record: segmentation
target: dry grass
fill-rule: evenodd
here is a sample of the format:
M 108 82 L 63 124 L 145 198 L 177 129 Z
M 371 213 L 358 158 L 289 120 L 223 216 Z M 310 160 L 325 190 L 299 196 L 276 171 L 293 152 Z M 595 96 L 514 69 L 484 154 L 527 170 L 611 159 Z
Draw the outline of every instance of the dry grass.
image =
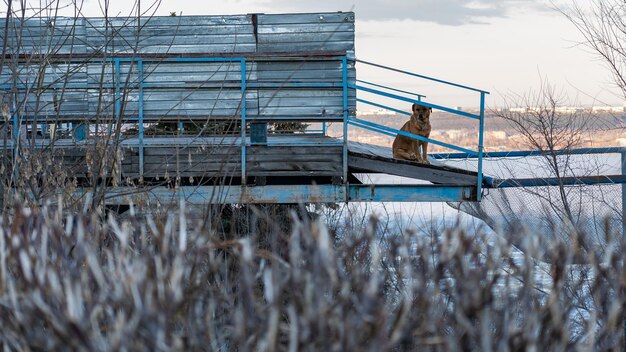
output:
M 505 240 L 493 240 L 480 233 L 469 233 L 459 227 L 446 230 L 432 239 L 412 233 L 381 234 L 376 218 L 336 239 L 321 220 L 298 219 L 294 211 L 290 234 L 258 213 L 253 218 L 266 223 L 262 234 L 254 229 L 235 237 L 196 225 L 181 212 L 159 217 L 131 215 L 122 221 L 110 216 L 104 221 L 98 214 L 67 215 L 61 209 L 50 206 L 35 210 L 15 207 L 3 212 L 0 233 L 0 344 L 7 350 L 255 350 L 315 351 L 394 350 L 606 350 L 622 348 L 624 329 L 624 239 L 607 231 L 608 251 L 587 256 L 585 265 L 569 265 L 577 250 L 559 245 L 539 246 L 535 237 L 527 233 L 522 255 Z M 538 263 L 532 258 L 541 252 L 553 259 L 551 265 Z

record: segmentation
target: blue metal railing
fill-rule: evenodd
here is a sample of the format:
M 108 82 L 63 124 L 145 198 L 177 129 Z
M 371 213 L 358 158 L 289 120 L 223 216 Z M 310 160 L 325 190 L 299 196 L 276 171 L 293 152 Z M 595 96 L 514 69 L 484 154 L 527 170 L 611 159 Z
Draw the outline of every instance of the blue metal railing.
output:
M 387 90 L 401 93 L 418 97 L 418 100 L 422 100 L 420 99 L 425 98 L 427 96 L 416 93 L 398 89 L 394 88 L 386 87 L 386 86 L 367 81 L 356 79 L 356 82 L 375 87 L 382 88 Z
M 354 84 L 347 84 L 348 88 L 401 102 L 416 103 L 421 105 L 479 121 L 479 129 L 477 150 L 472 150 L 433 139 L 420 136 L 365 120 L 347 116 L 344 122 L 344 139 L 347 139 L 347 126 L 351 125 L 393 137 L 400 135 L 434 144 L 469 155 L 478 159 L 477 201 L 480 201 L 482 195 L 483 179 L 482 171 L 483 153 L 484 148 L 483 143 L 484 125 L 485 97 L 489 92 L 471 87 L 423 75 L 353 58 L 348 60 L 381 69 L 398 73 L 470 91 L 480 93 L 479 114 L 474 114 L 425 101 L 425 95 L 415 93 L 397 89 L 380 84 L 356 79 Z M 357 102 L 384 109 L 401 114 L 410 116 L 410 113 L 376 102 L 367 99 L 357 98 Z M 344 75 L 347 71 L 347 60 L 344 60 L 343 65 Z M 398 93 L 413 96 L 409 97 L 397 94 Z
M 483 132 L 484 128 L 484 110 L 485 96 L 488 92 L 470 87 L 369 62 L 346 56 L 341 56 L 342 73 L 340 82 L 248 82 L 246 58 L 242 57 L 183 57 L 150 59 L 137 57 L 93 59 L 89 62 L 99 62 L 111 64 L 113 82 L 101 82 L 97 84 L 64 82 L 64 89 L 110 89 L 114 91 L 114 121 L 137 121 L 138 128 L 139 175 L 144 176 L 144 123 L 148 121 L 144 115 L 144 94 L 146 89 L 171 87 L 171 84 L 145 83 L 144 62 L 179 62 L 183 63 L 196 62 L 221 62 L 238 64 L 241 76 L 240 82 L 228 82 L 229 88 L 240 89 L 241 99 L 239 112 L 241 121 L 240 139 L 241 157 L 241 176 L 244 181 L 247 175 L 247 148 L 250 144 L 247 139 L 247 122 L 246 91 L 250 88 L 326 88 L 341 89 L 343 114 L 324 116 L 318 119 L 322 124 L 321 129 L 313 132 L 327 135 L 326 121 L 342 119 L 343 125 L 343 139 L 338 142 L 324 142 L 325 146 L 342 146 L 342 172 L 344 185 L 348 183 L 348 127 L 351 125 L 389 136 L 402 135 L 411 138 L 424 141 L 478 158 L 478 171 L 477 196 L 480 201 L 482 185 Z M 429 107 L 479 121 L 479 138 L 477 151 L 433 139 L 427 138 L 358 118 L 352 115 L 350 109 L 350 94 L 359 91 L 402 102 L 416 103 Z M 352 63 L 359 63 L 467 90 L 480 93 L 480 114 L 475 114 L 428 102 L 425 95 L 390 87 L 378 83 L 348 78 Z M 138 90 L 138 107 L 137 116 L 127 116 L 123 108 L 123 100 L 128 90 Z M 386 109 L 406 116 L 411 113 L 373 101 L 357 97 L 354 102 Z M 122 73 L 130 75 L 131 70 L 125 71 L 128 64 L 137 66 L 136 79 L 123 81 Z M 29 89 L 28 86 L 1 84 L 0 89 Z M 17 140 L 18 125 L 29 119 L 18 121 L 17 114 L 14 114 L 14 135 Z M 283 141 L 271 141 L 266 145 L 285 145 L 290 144 Z M 297 145 L 321 145 L 320 142 L 298 142 Z
M 114 98 L 113 105 L 113 113 L 114 121 L 137 122 L 138 126 L 138 140 L 139 176 L 143 176 L 144 172 L 145 146 L 145 123 L 154 119 L 146 119 L 144 112 L 144 94 L 146 89 L 161 88 L 170 88 L 179 86 L 171 82 L 165 83 L 145 83 L 144 62 L 174 62 L 185 63 L 196 62 L 201 63 L 218 62 L 240 64 L 240 82 L 236 83 L 232 82 L 227 83 L 229 88 L 240 89 L 241 97 L 239 112 L 241 121 L 240 139 L 241 157 L 241 172 L 242 180 L 246 180 L 247 172 L 247 148 L 250 144 L 247 134 L 247 128 L 248 120 L 247 116 L 246 95 L 248 88 L 333 88 L 342 90 L 344 112 L 340 115 L 317 118 L 322 124 L 319 129 L 308 131 L 306 133 L 327 135 L 326 120 L 346 120 L 348 108 L 348 80 L 345 71 L 341 82 L 247 82 L 247 65 L 245 57 L 190 57 L 156 58 L 152 59 L 137 57 L 119 57 L 115 58 L 90 58 L 89 63 L 111 64 L 111 82 L 85 83 L 61 82 L 64 89 L 102 89 L 111 90 Z M 138 109 L 136 115 L 128 116 L 124 108 L 124 98 L 127 92 L 135 89 L 138 93 Z M 13 130 L 13 145 L 18 146 L 19 125 L 35 121 L 27 116 L 18 116 L 18 109 L 14 107 L 12 116 Z M 347 168 L 347 138 L 341 142 L 298 142 L 297 145 L 323 146 L 344 146 L 344 168 Z M 5 83 L 0 84 L 0 90 L 31 91 L 35 86 L 36 82 L 11 84 Z M 136 78 L 122 77 L 131 73 L 130 69 L 125 65 L 136 65 Z M 294 145 L 294 142 L 278 141 L 271 141 L 266 145 Z M 195 87 L 180 83 L 180 87 L 191 88 L 202 88 L 204 84 L 200 83 Z M 294 119 L 289 116 L 272 116 L 273 119 Z M 182 129 L 182 120 L 178 119 L 179 129 Z M 18 149 L 13 147 L 16 159 Z M 345 67 L 346 58 L 341 57 Z M 54 83 L 48 85 L 53 88 Z
M 105 62 L 113 62 L 114 68 L 115 82 L 111 85 L 115 90 L 115 116 L 117 122 L 121 118 L 122 96 L 122 91 L 128 89 L 138 89 L 139 94 L 138 103 L 138 115 L 136 119 L 138 126 L 139 175 L 143 178 L 144 172 L 144 158 L 145 152 L 144 137 L 144 89 L 157 87 L 158 85 L 144 83 L 143 58 L 113 58 L 111 59 L 104 59 Z M 246 180 L 246 154 L 247 150 L 246 131 L 246 99 L 245 99 L 247 87 L 246 72 L 246 59 L 242 57 L 224 58 L 168 58 L 158 59 L 159 62 L 220 62 L 239 63 L 241 74 L 240 88 L 241 94 L 241 106 L 240 110 L 241 126 L 241 172 L 242 180 Z M 121 85 L 121 63 L 137 63 L 138 78 L 137 82 L 125 82 Z M 179 129 L 182 129 L 182 122 L 179 118 Z

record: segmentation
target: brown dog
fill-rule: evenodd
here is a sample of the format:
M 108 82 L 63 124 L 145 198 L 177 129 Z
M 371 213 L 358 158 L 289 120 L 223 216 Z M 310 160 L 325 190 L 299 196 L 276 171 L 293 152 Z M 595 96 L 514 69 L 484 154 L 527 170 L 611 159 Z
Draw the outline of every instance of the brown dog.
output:
M 392 146 L 393 154 L 394 158 L 420 162 L 428 164 L 427 156 L 428 142 L 418 140 L 397 134 Z M 412 108 L 413 113 L 409 120 L 402 126 L 401 130 L 413 134 L 428 138 L 431 131 L 431 125 L 429 119 L 432 109 L 428 107 L 413 103 Z

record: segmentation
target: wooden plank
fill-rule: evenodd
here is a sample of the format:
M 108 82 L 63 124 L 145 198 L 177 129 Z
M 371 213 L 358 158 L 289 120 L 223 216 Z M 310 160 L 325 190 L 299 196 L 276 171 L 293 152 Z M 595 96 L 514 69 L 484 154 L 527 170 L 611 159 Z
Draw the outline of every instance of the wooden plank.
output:
M 307 52 L 314 52 L 337 51 L 342 52 L 354 50 L 354 42 L 351 41 L 339 42 L 330 41 L 327 37 L 320 40 L 315 42 L 308 41 L 299 44 L 295 43 L 277 43 L 258 45 L 258 52 L 273 53 L 283 53 L 287 54 L 294 51 Z
M 342 33 L 354 33 L 355 28 L 353 23 L 345 22 L 333 23 L 331 24 L 327 22 L 322 22 L 318 23 L 298 23 L 270 24 L 265 23 L 258 25 L 258 33 L 266 35 L 277 34 L 288 34 L 303 33 L 307 34 L 314 33 L 331 33 L 335 32 Z
M 225 148 L 216 148 L 214 149 L 208 148 L 204 151 L 195 149 L 196 147 L 185 148 L 181 146 L 179 149 L 171 148 L 145 148 L 144 153 L 145 157 L 175 157 L 178 155 L 187 159 L 190 153 L 192 157 L 209 157 L 214 158 L 229 157 L 233 159 L 239 158 L 240 154 L 240 150 L 238 147 L 234 147 L 230 150 Z
M 327 32 L 318 32 L 314 35 L 309 32 L 279 33 L 275 33 L 275 32 L 260 36 L 258 42 L 259 46 L 263 45 L 276 44 L 280 43 L 281 44 L 293 43 L 297 45 L 316 43 L 316 42 L 327 43 L 334 42 L 332 43 L 342 42 L 349 46 L 354 36 L 354 32 L 340 32 L 331 31 Z
M 340 177 L 342 173 L 335 171 L 248 171 L 247 174 L 248 177 L 284 177 L 291 178 L 297 182 L 306 183 L 310 183 L 313 181 L 307 178 L 314 177 L 324 177 L 328 179 L 335 177 L 336 178 Z
M 324 155 L 325 157 L 328 155 L 341 155 L 342 148 L 337 146 L 296 146 L 253 146 L 248 148 L 250 155 L 260 156 L 272 156 L 276 155 L 284 158 L 290 156 L 313 155 Z
M 251 155 L 247 157 L 247 161 L 252 164 L 259 163 L 284 162 L 289 162 L 293 163 L 295 162 L 304 163 L 317 162 L 332 163 L 336 163 L 341 164 L 341 153 L 334 155 L 319 155 L 321 154 L 301 155 L 297 156 L 291 155 L 276 155 L 272 156 L 266 155 L 261 156 L 259 155 Z
M 290 161 L 274 162 L 252 162 L 247 165 L 249 171 L 269 171 L 267 172 L 276 171 L 340 171 L 341 167 L 341 163 L 331 162 L 306 162 L 294 161 L 288 160 Z
M 340 176 L 342 171 L 336 172 L 338 171 L 260 171 L 254 170 L 256 171 L 248 171 L 248 176 L 253 177 L 253 176 L 280 177 L 294 177 L 298 176 L 305 177 L 325 177 Z
M 256 62 L 250 62 L 247 68 L 250 82 L 341 82 L 341 69 L 340 58 L 336 56 L 348 48 L 354 48 L 354 13 L 326 13 L 257 15 L 256 39 L 262 45 L 258 51 L 251 15 L 160 17 L 147 18 L 123 17 L 108 19 L 99 18 L 79 19 L 76 33 L 70 39 L 81 44 L 84 52 L 101 51 L 105 45 L 117 53 L 130 53 L 137 45 L 139 57 L 150 53 L 187 54 L 220 54 L 229 55 L 235 53 L 284 52 L 289 55 L 302 55 L 313 52 L 335 56 L 311 61 L 288 62 L 289 57 L 268 56 L 261 58 L 266 70 L 260 79 Z M 144 60 L 144 75 L 147 83 L 181 85 L 181 94 L 172 91 L 165 93 L 148 88 L 144 89 L 144 120 L 166 119 L 175 120 L 182 116 L 197 120 L 205 118 L 226 119 L 239 117 L 241 100 L 238 96 L 209 96 L 206 92 L 223 91 L 225 84 L 229 84 L 227 91 L 237 92 L 240 76 L 238 64 L 151 62 Z M 255 89 L 250 89 L 245 101 L 251 121 L 256 118 L 267 119 L 277 116 L 314 121 L 326 117 L 337 119 L 343 112 L 341 96 L 321 97 L 315 95 L 321 88 L 302 94 L 301 89 L 284 88 L 280 90 L 296 92 L 291 97 L 272 94 L 264 100 L 258 96 Z M 114 93 L 93 89 L 80 98 L 66 98 L 59 114 L 66 120 L 77 120 L 85 110 L 90 115 L 105 113 L 111 115 L 114 109 Z M 63 78 L 62 82 L 114 83 L 113 64 L 79 63 L 82 67 L 79 75 L 70 79 Z M 138 94 L 135 88 L 127 95 L 123 118 L 127 119 L 138 115 Z M 37 19 L 24 24 L 33 34 L 30 38 L 39 40 L 47 35 L 48 23 Z M 69 38 L 62 30 L 69 30 L 68 24 L 75 24 L 74 19 L 56 20 L 55 26 L 61 37 Z M 128 82 L 137 82 L 137 65 L 121 64 L 123 78 L 129 69 L 134 69 Z M 52 104 L 44 104 L 46 108 L 27 109 L 35 113 L 52 115 Z M 355 107 L 354 93 L 350 91 L 349 107 Z M 354 67 L 349 68 L 349 77 L 355 77 Z M 32 75 L 36 75 L 37 67 L 32 67 Z
M 189 168 L 185 169 L 165 169 L 159 168 L 157 169 L 145 168 L 143 176 L 146 177 L 163 178 L 167 176 L 172 178 L 179 177 L 213 178 L 214 177 L 239 177 L 241 169 L 236 167 L 230 167 L 232 168 L 212 169 L 204 169 L 200 168 L 192 169 Z M 138 170 L 134 168 L 128 169 L 123 168 L 122 175 L 124 177 L 134 177 L 139 176 Z
M 185 172 L 191 175 L 198 175 L 198 176 L 210 174 L 235 174 L 239 175 L 241 168 L 238 164 L 219 165 L 213 164 L 201 164 L 189 166 L 163 165 L 148 164 L 144 166 L 144 172 L 146 175 L 151 174 L 155 174 L 162 175 L 166 173 L 170 174 L 180 172 Z M 127 164 L 122 165 L 124 169 L 130 172 L 138 172 L 138 165 L 136 164 L 131 165 Z
M 258 15 L 258 39 L 257 52 L 263 52 L 321 51 L 328 50 L 344 52 L 350 50 L 354 50 L 354 15 L 350 13 L 321 13 L 316 14 L 295 14 L 273 15 Z
M 258 14 L 258 21 L 259 25 L 295 24 L 312 23 L 333 23 L 354 22 L 354 12 L 325 12 L 323 13 L 305 13 L 283 14 Z
M 190 159 L 186 156 L 181 155 L 177 158 L 176 156 L 167 157 L 169 156 L 144 156 L 144 163 L 147 164 L 168 165 L 175 164 L 183 165 L 212 164 L 218 165 L 227 163 L 240 162 L 237 157 L 227 156 L 194 156 Z M 139 163 L 139 156 L 131 156 L 129 157 L 125 157 L 123 161 L 125 163 Z
M 240 168 L 240 162 L 205 163 L 193 163 L 190 165 L 186 163 L 179 163 L 173 162 L 171 163 L 146 163 L 144 167 L 146 171 L 147 170 L 169 170 L 170 172 L 174 170 L 180 170 L 201 172 L 206 171 L 217 171 L 222 170 L 235 169 Z
M 168 16 L 142 17 L 140 24 L 143 26 L 152 26 L 179 27 L 215 26 L 244 25 L 251 24 L 251 18 L 247 15 L 214 15 L 192 16 L 187 15 L 183 16 Z M 108 18 L 109 25 L 113 27 L 122 27 L 132 25 L 137 26 L 136 17 L 121 17 L 116 17 Z M 87 28 L 104 28 L 106 23 L 104 18 L 87 18 Z

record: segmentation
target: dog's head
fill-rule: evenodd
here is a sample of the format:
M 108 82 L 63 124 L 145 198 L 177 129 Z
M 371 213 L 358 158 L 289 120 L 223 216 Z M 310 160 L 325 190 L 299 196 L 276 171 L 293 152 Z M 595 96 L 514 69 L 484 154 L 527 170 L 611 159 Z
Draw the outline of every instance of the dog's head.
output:
M 418 104 L 413 104 L 412 107 L 413 116 L 410 118 L 423 121 L 427 121 L 429 118 L 432 111 L 432 108 L 428 107 Z

